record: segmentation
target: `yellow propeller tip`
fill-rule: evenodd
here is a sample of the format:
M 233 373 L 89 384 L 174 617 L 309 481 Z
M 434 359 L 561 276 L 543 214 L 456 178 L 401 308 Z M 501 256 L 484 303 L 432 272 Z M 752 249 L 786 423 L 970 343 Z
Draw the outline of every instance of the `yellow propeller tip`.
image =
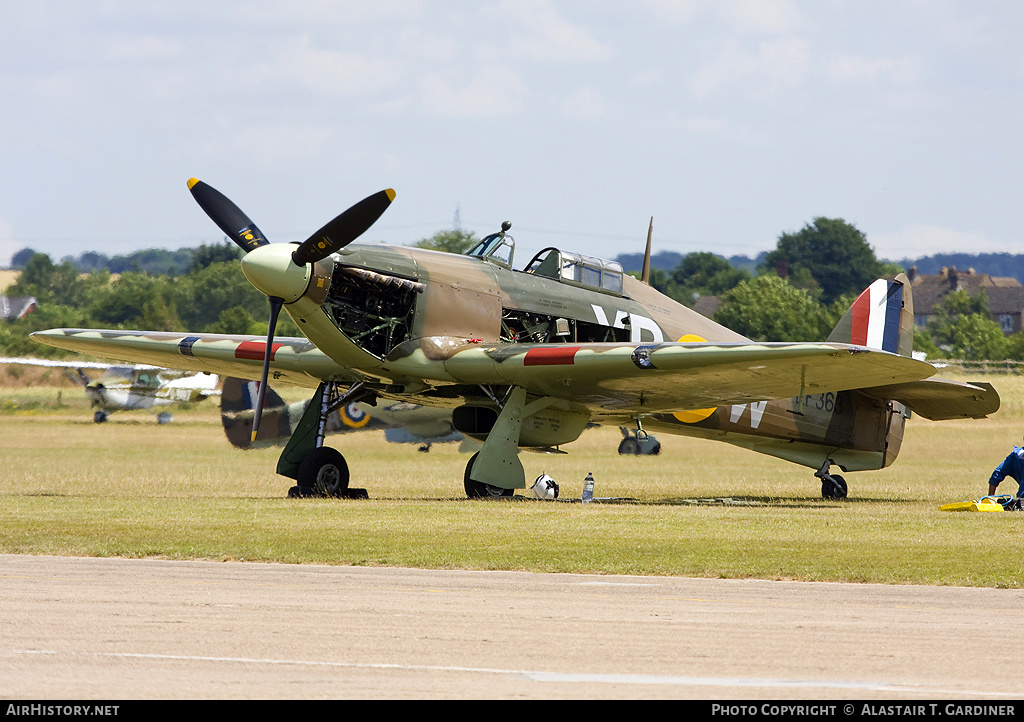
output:
M 389 201 L 393 201 L 395 199 L 396 195 L 395 191 L 392 189 L 386 189 L 385 193 L 386 193 L 389 199 Z
M 250 442 L 253 443 L 255 442 L 257 433 L 256 431 L 253 431 L 251 435 L 251 439 Z
M 200 182 L 199 179 L 193 177 L 189 179 L 188 184 L 188 188 L 191 190 L 194 186 L 195 185 Z

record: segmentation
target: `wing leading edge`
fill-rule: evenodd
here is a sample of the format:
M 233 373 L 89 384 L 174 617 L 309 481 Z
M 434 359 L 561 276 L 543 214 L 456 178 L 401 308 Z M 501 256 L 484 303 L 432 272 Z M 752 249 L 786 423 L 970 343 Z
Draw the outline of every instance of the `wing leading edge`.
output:
M 382 370 L 429 382 L 520 386 L 532 394 L 568 400 L 601 413 L 655 413 L 789 397 L 817 391 L 866 388 L 920 381 L 936 373 L 932 365 L 890 353 L 846 344 L 771 343 L 684 343 L 500 344 L 461 344 L 439 359 L 416 354 L 384 362 Z M 232 335 L 73 329 L 56 329 L 32 334 L 41 343 L 93 355 L 246 378 L 258 378 L 266 343 L 261 337 Z M 278 338 L 273 345 L 271 367 L 277 380 L 314 388 L 321 380 L 351 375 L 306 339 Z
M 71 329 L 52 329 L 31 334 L 34 340 L 48 345 L 91 355 L 192 371 L 214 373 L 245 378 L 259 378 L 266 344 L 264 337 L 242 335 L 198 334 L 112 330 Z M 275 340 L 271 351 L 275 377 L 289 383 L 314 388 L 324 379 L 344 376 L 346 371 L 306 339 L 281 337 Z

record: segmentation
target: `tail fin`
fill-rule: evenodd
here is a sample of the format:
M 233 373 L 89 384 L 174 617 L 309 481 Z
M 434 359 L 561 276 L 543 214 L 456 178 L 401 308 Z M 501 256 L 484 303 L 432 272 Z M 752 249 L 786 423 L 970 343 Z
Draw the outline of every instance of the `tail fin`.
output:
M 68 378 L 84 387 L 88 387 L 91 380 L 81 368 L 70 369 L 65 367 L 64 372 Z
M 866 346 L 909 357 L 912 353 L 914 322 L 911 285 L 906 275 L 901 273 L 891 279 L 878 279 L 862 292 L 828 337 L 828 342 Z
M 242 411 L 250 411 L 254 409 L 258 393 L 257 382 L 231 377 L 225 377 L 221 399 L 221 411 L 236 413 Z M 264 403 L 264 410 L 275 408 L 286 405 L 284 401 L 273 389 L 268 387 Z
M 268 386 L 264 402 L 263 421 L 259 430 L 259 438 L 255 444 L 251 443 L 251 432 L 255 405 L 258 395 L 256 382 L 225 376 L 221 397 L 221 412 L 222 424 L 226 435 L 233 446 L 244 449 L 267 446 L 286 442 L 294 429 L 295 424 L 301 416 L 301 408 L 292 409 L 286 403 L 274 390 Z

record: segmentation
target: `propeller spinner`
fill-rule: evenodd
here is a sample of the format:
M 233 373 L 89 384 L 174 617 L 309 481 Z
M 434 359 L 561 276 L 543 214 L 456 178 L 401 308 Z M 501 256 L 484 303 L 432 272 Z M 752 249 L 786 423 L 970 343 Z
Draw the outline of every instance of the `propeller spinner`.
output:
M 188 180 L 188 188 L 199 205 L 224 233 L 247 253 L 242 261 L 244 274 L 256 288 L 269 297 L 270 313 L 263 365 L 252 429 L 251 440 L 256 441 L 264 402 L 276 324 L 283 303 L 296 301 L 305 291 L 310 274 L 310 265 L 343 248 L 364 233 L 387 209 L 396 196 L 394 190 L 388 189 L 374 194 L 353 205 L 324 226 L 289 253 L 287 248 L 273 248 L 256 226 L 232 201 L 215 189 L 196 178 Z

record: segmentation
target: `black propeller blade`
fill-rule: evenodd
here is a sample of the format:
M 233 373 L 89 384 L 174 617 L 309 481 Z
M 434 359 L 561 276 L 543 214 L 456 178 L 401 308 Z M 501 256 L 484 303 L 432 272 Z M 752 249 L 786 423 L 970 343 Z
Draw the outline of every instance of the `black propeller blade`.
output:
M 292 254 L 292 260 L 298 267 L 314 263 L 343 248 L 362 234 L 383 214 L 395 197 L 395 191 L 388 189 L 370 196 L 349 208 L 327 224 L 300 245 Z M 269 243 L 252 221 L 231 201 L 217 190 L 193 177 L 187 184 L 194 198 L 212 220 L 247 253 Z M 250 439 L 255 442 L 259 427 L 265 398 L 276 325 L 284 300 L 276 296 L 269 296 L 270 316 L 261 377 Z
M 269 243 L 253 222 L 231 201 L 217 190 L 193 177 L 188 183 L 189 188 L 196 201 L 221 230 L 246 252 Z
M 258 388 L 258 397 L 256 403 L 251 434 L 251 443 L 255 442 L 259 427 L 266 394 L 271 356 L 276 325 L 280 311 L 283 305 L 283 298 L 269 296 L 270 306 L 270 316 L 260 384 Z
M 387 209 L 397 194 L 391 189 L 387 189 L 372 195 L 355 204 L 328 223 L 302 243 L 292 256 L 293 262 L 300 266 L 316 262 L 343 248 L 365 232 Z

